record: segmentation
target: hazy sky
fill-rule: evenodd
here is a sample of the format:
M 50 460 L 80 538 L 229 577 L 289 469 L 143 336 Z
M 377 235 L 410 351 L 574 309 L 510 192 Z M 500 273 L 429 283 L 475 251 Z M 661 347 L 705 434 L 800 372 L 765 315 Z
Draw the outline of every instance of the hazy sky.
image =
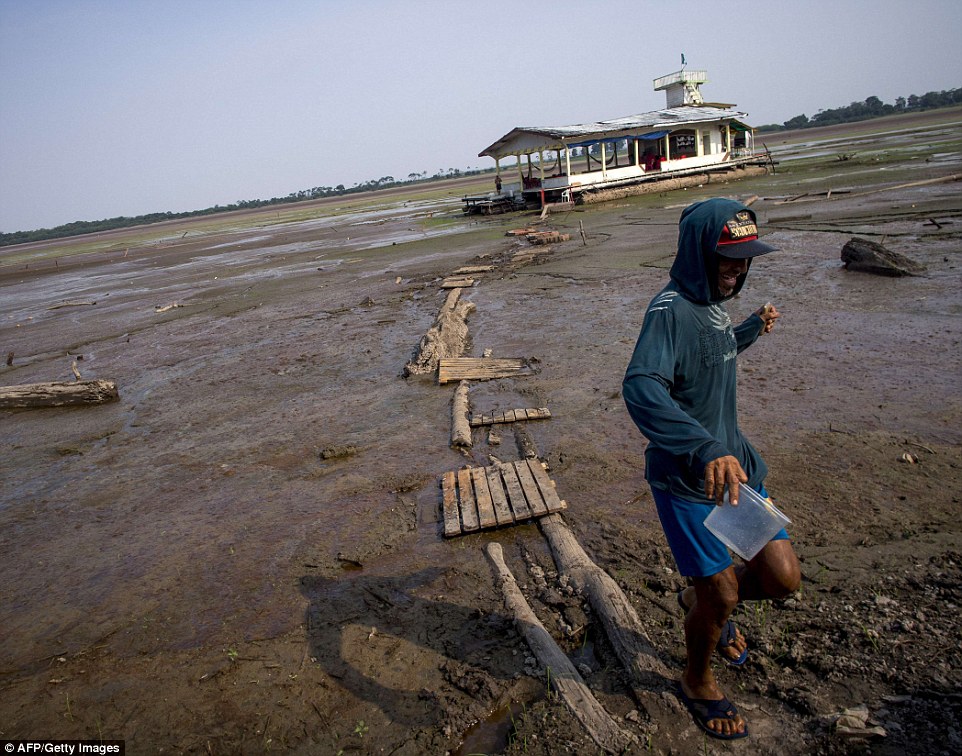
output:
M 652 79 L 679 69 L 682 52 L 690 68 L 708 70 L 705 99 L 736 103 L 756 126 L 877 96 L 890 104 L 898 96 L 962 87 L 962 3 L 957 0 L 805 0 L 765 2 L 503 0 L 448 1 L 305 0 L 0 0 L 0 232 L 25 230 L 122 215 L 191 210 L 247 199 L 265 199 L 316 186 L 351 185 L 375 178 L 494 164 L 476 154 L 516 125 L 561 125 L 619 117 L 664 107 L 665 93 L 652 91 Z

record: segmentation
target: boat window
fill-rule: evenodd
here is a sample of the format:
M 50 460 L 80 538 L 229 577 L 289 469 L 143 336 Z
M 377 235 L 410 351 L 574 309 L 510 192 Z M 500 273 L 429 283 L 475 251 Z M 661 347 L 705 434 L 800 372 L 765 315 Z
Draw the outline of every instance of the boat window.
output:
M 669 138 L 669 148 L 672 159 L 679 159 L 695 156 L 697 151 L 694 131 L 676 131 L 671 134 Z

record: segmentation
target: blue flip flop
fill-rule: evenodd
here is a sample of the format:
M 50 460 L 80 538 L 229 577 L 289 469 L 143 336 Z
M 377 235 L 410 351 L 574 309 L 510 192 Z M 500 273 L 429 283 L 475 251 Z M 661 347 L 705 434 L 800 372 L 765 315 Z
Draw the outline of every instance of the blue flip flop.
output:
M 726 734 L 718 732 L 709 727 L 708 723 L 712 720 L 723 719 L 733 720 L 738 714 L 736 707 L 725 697 L 719 700 L 691 698 L 685 694 L 683 688 L 679 684 L 678 693 L 681 700 L 685 705 L 697 725 L 710 736 L 722 740 L 732 740 L 746 738 L 749 734 L 747 724 L 744 731 L 730 734 Z
M 730 666 L 740 666 L 744 665 L 748 657 L 748 651 L 747 646 L 736 660 L 724 655 L 724 650 L 730 646 L 736 638 L 736 627 L 734 621 L 729 619 L 723 628 L 718 642 L 716 646 L 716 650 L 725 662 Z M 685 588 L 677 593 L 677 601 L 682 610 L 687 614 L 689 607 L 683 601 L 683 595 Z

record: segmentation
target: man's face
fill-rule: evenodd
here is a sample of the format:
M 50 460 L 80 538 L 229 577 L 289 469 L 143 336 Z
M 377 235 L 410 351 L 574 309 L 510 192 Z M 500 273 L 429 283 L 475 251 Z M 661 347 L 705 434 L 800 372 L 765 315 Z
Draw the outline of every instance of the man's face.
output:
M 718 255 L 718 272 L 717 283 L 718 289 L 721 295 L 727 297 L 733 293 L 737 284 L 737 278 L 748 271 L 748 259 L 735 259 Z

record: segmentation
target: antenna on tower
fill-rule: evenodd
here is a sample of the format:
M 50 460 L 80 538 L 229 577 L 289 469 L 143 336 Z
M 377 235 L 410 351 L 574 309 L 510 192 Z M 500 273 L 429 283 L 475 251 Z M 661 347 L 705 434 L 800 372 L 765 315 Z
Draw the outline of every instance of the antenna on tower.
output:
M 681 57 L 681 65 L 683 69 L 686 65 L 686 61 L 685 56 L 682 52 Z

